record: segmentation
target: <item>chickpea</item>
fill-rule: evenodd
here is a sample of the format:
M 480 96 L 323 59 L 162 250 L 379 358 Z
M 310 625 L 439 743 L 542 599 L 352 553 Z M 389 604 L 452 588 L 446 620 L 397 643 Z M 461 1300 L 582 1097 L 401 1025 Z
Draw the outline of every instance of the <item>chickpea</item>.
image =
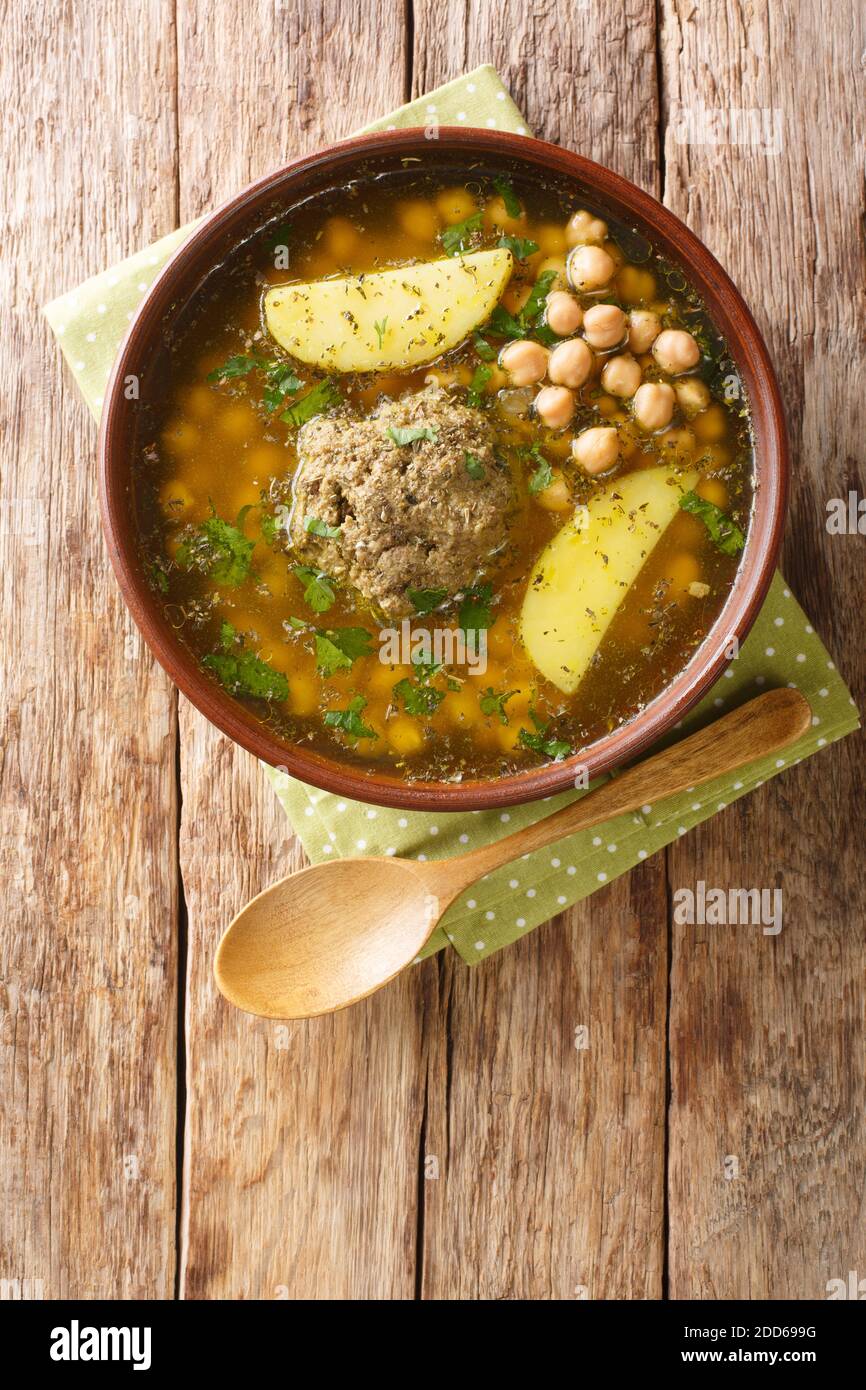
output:
M 711 444 L 718 444 L 727 436 L 727 416 L 721 404 L 716 403 L 712 405 L 694 421 L 695 434 L 700 441 Z
M 593 348 L 604 350 L 616 347 L 622 342 L 625 336 L 627 320 L 623 311 L 614 305 L 598 304 L 588 309 L 584 317 L 584 335 Z
M 641 370 L 635 359 L 626 353 L 610 358 L 606 363 L 601 376 L 601 382 L 604 390 L 622 398 L 633 397 L 641 383 Z
M 508 375 L 513 385 L 518 387 L 530 385 L 540 382 L 546 374 L 548 364 L 549 352 L 543 345 L 531 340 L 518 340 L 507 345 L 500 354 L 499 364 Z
M 218 398 L 210 387 L 203 385 L 197 385 L 190 388 L 186 394 L 184 401 L 187 413 L 199 420 L 206 420 L 212 415 Z
M 669 425 L 673 415 L 675 400 L 673 387 L 663 383 L 643 383 L 634 396 L 634 416 L 640 427 L 648 432 L 655 432 Z
M 555 385 L 544 387 L 536 396 L 534 404 L 536 414 L 547 427 L 554 430 L 565 429 L 574 417 L 575 404 L 572 392 L 565 386 Z
M 567 244 L 572 247 L 580 244 L 597 243 L 603 243 L 609 234 L 607 224 L 584 209 L 580 209 L 574 213 L 567 224 L 565 233 Z
M 713 503 L 725 512 L 731 502 L 726 486 L 719 480 L 711 477 L 705 477 L 700 480 L 695 489 L 698 496 Z
M 592 352 L 582 339 L 571 339 L 556 346 L 551 353 L 548 363 L 549 380 L 555 384 L 576 389 L 583 385 L 591 373 L 594 360 Z
M 696 439 L 694 433 L 689 428 L 669 428 L 660 436 L 659 445 L 663 459 L 668 460 L 672 459 L 681 464 L 690 463 L 693 459 L 696 446 Z
M 690 378 L 675 383 L 674 389 L 679 407 L 687 417 L 691 417 L 706 409 L 711 399 L 709 390 L 703 381 L 698 378 Z
M 626 265 L 618 273 L 616 283 L 619 297 L 630 304 L 651 303 L 655 298 L 657 286 L 655 277 L 650 271 L 641 269 L 633 265 Z
M 542 254 L 548 256 L 552 255 L 561 256 L 565 254 L 568 248 L 568 244 L 565 233 L 561 227 L 553 224 L 543 224 L 534 233 L 534 239 L 537 243 Z
M 436 209 L 428 201 L 421 199 L 411 199 L 397 204 L 397 220 L 404 233 L 420 241 L 433 241 L 439 232 L 440 220 Z
M 523 210 L 515 217 L 508 213 L 503 198 L 497 194 L 487 202 L 483 210 L 483 223 L 488 230 L 494 228 L 513 233 L 519 233 L 523 231 L 526 225 L 526 215 Z
M 339 262 L 345 263 L 357 249 L 361 239 L 359 232 L 346 217 L 336 216 L 329 219 L 325 226 L 325 243 L 331 255 Z
M 465 188 L 455 187 L 439 193 L 435 199 L 435 205 L 443 220 L 449 225 L 455 224 L 467 219 L 478 211 L 477 204 L 471 194 Z
M 629 334 L 628 343 L 631 350 L 637 354 L 645 353 L 649 351 L 662 329 L 661 320 L 657 314 L 650 310 L 636 309 L 629 313 Z
M 678 375 L 695 367 L 700 359 L 700 349 L 694 337 L 685 330 L 667 329 L 660 334 L 653 345 L 653 355 L 659 367 L 672 375 Z
M 551 292 L 558 291 L 566 291 L 568 287 L 567 269 L 565 256 L 559 255 L 550 255 L 541 260 L 536 267 L 535 272 L 536 278 L 549 271 L 553 271 L 555 277 L 552 283 Z
M 168 452 L 174 455 L 184 455 L 193 452 L 200 441 L 200 434 L 196 426 L 182 419 L 175 419 L 168 424 L 162 434 L 162 441 Z
M 546 322 L 553 332 L 560 336 L 565 337 L 577 331 L 583 320 L 583 312 L 579 303 L 571 294 L 556 289 L 548 295 L 546 303 Z
M 160 504 L 164 512 L 170 516 L 180 517 L 191 509 L 194 503 L 194 498 L 190 489 L 183 481 L 177 479 L 168 481 L 161 486 L 159 492 Z
M 590 292 L 604 288 L 610 281 L 615 269 L 613 260 L 607 252 L 600 247 L 591 245 L 578 245 L 570 254 L 567 264 L 568 274 L 571 285 L 579 291 Z
M 571 506 L 571 497 L 567 482 L 561 470 L 557 468 L 552 470 L 552 480 L 548 486 L 535 494 L 534 500 L 547 510 L 556 512 L 570 510 Z
M 388 740 L 395 752 L 400 756 L 410 756 L 420 751 L 423 746 L 425 740 L 423 731 L 419 728 L 416 719 L 406 716 L 400 716 L 390 721 L 388 725 Z
M 606 426 L 596 426 L 583 431 L 573 442 L 572 449 L 575 460 L 587 472 L 593 475 L 603 473 L 613 467 L 619 457 L 620 449 L 618 433 L 614 427 Z

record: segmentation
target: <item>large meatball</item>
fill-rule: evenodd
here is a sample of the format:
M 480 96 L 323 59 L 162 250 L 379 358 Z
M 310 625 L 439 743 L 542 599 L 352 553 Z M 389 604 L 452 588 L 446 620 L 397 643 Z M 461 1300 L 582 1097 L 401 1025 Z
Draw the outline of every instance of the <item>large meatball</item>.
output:
M 360 419 L 343 416 L 317 417 L 302 428 L 298 439 L 299 465 L 295 478 L 290 540 L 298 558 L 351 585 L 388 616 L 401 617 L 414 612 L 408 590 L 443 589 L 449 596 L 471 584 L 490 564 L 507 539 L 506 513 L 512 496 L 508 466 L 497 458 L 485 414 L 456 402 L 446 391 L 433 385 L 417 394 L 384 404 L 371 415 Z M 390 433 L 416 429 L 428 430 L 431 435 L 400 444 Z M 340 529 L 336 538 L 315 533 L 323 526 Z

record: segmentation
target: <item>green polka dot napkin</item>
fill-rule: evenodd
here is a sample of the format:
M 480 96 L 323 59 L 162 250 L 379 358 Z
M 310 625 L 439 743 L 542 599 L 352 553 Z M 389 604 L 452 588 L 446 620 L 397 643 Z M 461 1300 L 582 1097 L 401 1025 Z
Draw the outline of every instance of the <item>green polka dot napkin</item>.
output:
M 778 772 L 859 727 L 852 699 L 822 644 L 781 578 L 777 576 L 754 628 L 724 677 L 682 724 L 683 732 L 769 687 L 790 685 L 801 689 L 813 708 L 812 730 L 783 757 L 765 759 L 705 787 L 575 835 L 487 876 L 453 905 L 423 953 L 431 954 L 450 942 L 468 964 L 479 961 L 597 889 Z M 356 854 L 399 855 L 423 859 L 446 857 L 505 835 L 549 813 L 584 793 L 574 792 L 502 811 L 461 814 L 405 813 L 342 800 L 267 768 L 276 792 L 311 861 Z M 44 310 L 90 409 L 97 417 L 116 350 L 141 298 L 162 265 L 190 231 L 192 223 L 49 304 Z M 486 65 L 407 105 L 365 129 L 425 126 L 434 138 L 436 123 L 500 128 L 528 134 L 521 115 L 492 67 Z

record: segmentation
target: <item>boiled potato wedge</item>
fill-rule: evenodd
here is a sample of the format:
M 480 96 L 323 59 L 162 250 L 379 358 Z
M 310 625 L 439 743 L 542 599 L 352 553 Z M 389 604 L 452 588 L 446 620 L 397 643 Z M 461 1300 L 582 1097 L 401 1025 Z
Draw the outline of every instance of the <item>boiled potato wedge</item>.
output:
M 495 249 L 364 275 L 273 287 L 265 295 L 265 314 L 268 331 L 292 357 L 332 373 L 366 372 L 419 365 L 437 358 L 458 344 L 487 319 L 500 298 L 512 272 L 512 255 L 507 249 Z
M 620 605 L 660 537 L 678 511 L 680 497 L 695 485 L 698 475 L 660 466 L 632 473 L 609 483 L 554 536 L 542 553 L 531 574 L 521 613 L 521 635 L 529 657 L 540 673 L 568 695 L 576 690 Z

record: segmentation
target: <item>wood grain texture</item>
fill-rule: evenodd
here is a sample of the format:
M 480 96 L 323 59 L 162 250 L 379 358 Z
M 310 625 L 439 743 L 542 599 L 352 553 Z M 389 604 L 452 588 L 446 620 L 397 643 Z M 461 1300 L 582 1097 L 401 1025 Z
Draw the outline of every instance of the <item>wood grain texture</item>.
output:
M 174 86 L 172 6 L 154 1 L 136 11 L 115 7 L 108 30 L 97 6 L 3 5 L 0 83 L 7 126 L 0 337 L 3 460 L 0 505 L 0 575 L 2 579 L 2 748 L 0 867 L 4 896 L 0 993 L 0 1149 L 4 1210 L 0 1226 L 0 1279 L 22 1281 L 24 1297 L 172 1297 L 174 1275 L 176 964 L 175 698 L 169 683 L 141 643 L 114 584 L 99 531 L 94 458 L 95 432 L 40 312 L 41 304 L 174 226 L 175 128 L 162 94 Z
M 863 1007 L 865 907 L 861 863 L 863 735 L 847 739 L 708 823 L 670 854 L 670 886 L 782 887 L 784 922 L 780 936 L 763 936 L 760 927 L 674 927 L 671 983 L 670 1294 L 673 1298 L 825 1298 L 827 1281 L 865 1267 Z M 794 448 L 794 484 L 784 570 L 862 703 L 866 673 L 862 636 L 862 537 L 825 534 L 826 501 L 862 484 L 864 409 L 862 171 L 866 15 L 853 0 L 815 10 L 774 4 L 704 6 L 663 0 L 660 43 L 667 124 L 665 200 L 717 253 L 757 313 L 778 365 Z M 696 143 L 710 128 L 705 112 L 714 112 L 721 143 Z M 724 1156 L 737 1160 L 739 1177 L 725 1178 Z M 742 142 L 763 129 L 768 150 Z
M 250 896 L 300 863 L 287 821 L 259 765 L 181 702 L 182 871 L 189 916 L 187 1024 L 187 1104 L 181 1295 L 190 1298 L 412 1298 L 414 1291 L 422 1063 L 420 975 L 415 971 L 370 1003 L 329 1019 L 286 1025 L 265 1023 L 234 1011 L 219 998 L 212 976 L 213 955 L 222 929 Z M 178 11 L 181 217 L 190 218 L 290 155 L 337 138 L 404 100 L 404 6 L 384 1 L 357 10 L 340 4 L 222 7 L 182 2 Z M 261 54 L 277 78 L 262 80 Z
M 424 1182 L 423 1296 L 429 1298 L 659 1298 L 662 1292 L 667 898 L 662 856 L 471 972 L 450 954 L 441 960 L 436 1026 L 428 1029 L 430 1061 L 425 1149 L 442 1176 Z M 441 5 L 425 0 L 414 5 L 413 96 L 488 60 L 498 68 L 533 132 L 605 163 L 652 192 L 658 192 L 657 129 L 653 3 L 632 2 L 622 7 L 503 4 L 451 4 L 443 25 Z M 584 1027 L 589 1048 L 574 1045 Z

